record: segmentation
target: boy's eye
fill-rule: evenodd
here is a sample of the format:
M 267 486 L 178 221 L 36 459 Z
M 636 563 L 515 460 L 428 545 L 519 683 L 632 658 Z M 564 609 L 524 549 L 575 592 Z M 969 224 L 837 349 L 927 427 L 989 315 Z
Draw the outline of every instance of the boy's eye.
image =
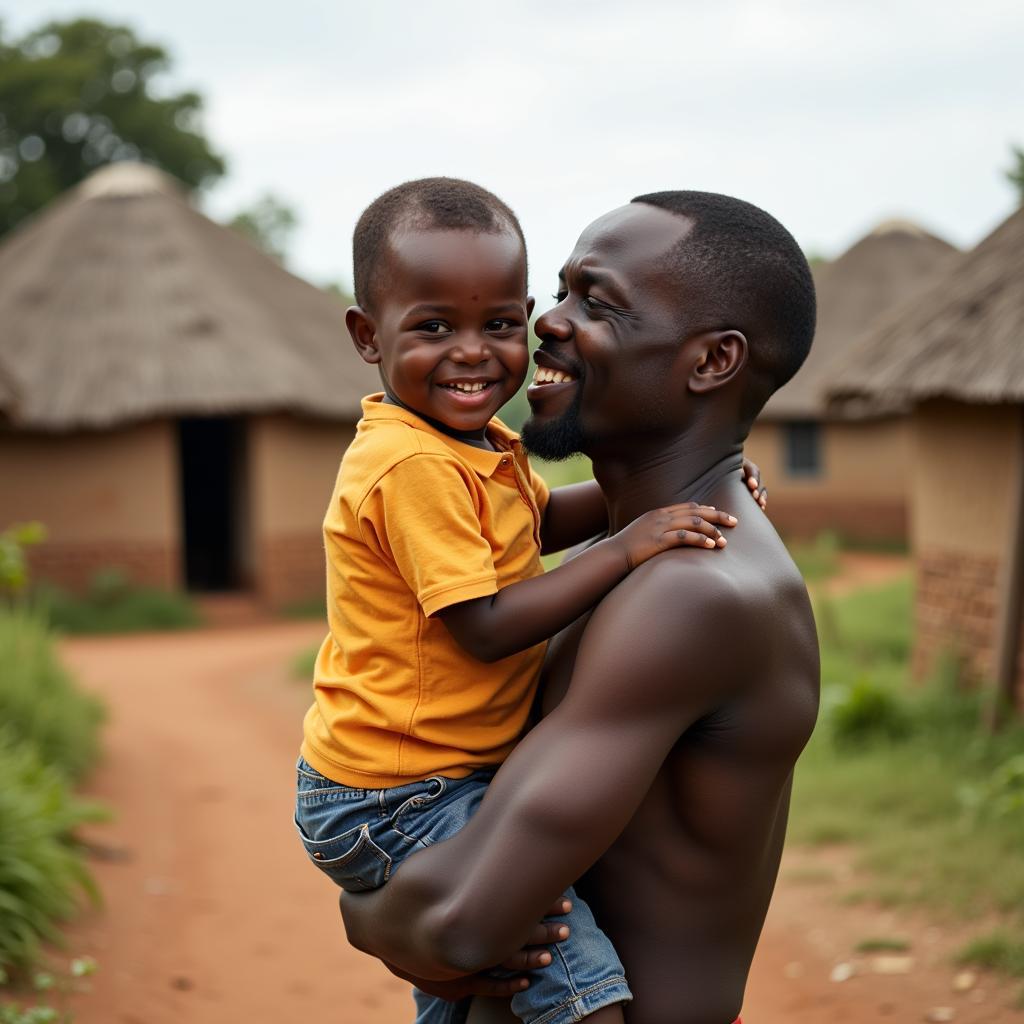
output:
M 442 321 L 432 320 L 420 324 L 417 328 L 420 332 L 431 334 L 441 334 L 448 330 L 448 325 Z
M 488 322 L 485 329 L 491 331 L 504 331 L 514 329 L 517 325 L 515 322 L 506 318 L 498 318 Z

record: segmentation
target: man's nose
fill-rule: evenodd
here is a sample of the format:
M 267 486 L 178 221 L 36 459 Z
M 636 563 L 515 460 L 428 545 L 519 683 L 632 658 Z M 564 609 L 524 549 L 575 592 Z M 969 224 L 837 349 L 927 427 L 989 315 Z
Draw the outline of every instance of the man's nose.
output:
M 570 340 L 572 333 L 572 327 L 568 318 L 560 312 L 563 303 L 560 303 L 537 318 L 534 327 L 535 333 L 540 340 L 554 342 Z

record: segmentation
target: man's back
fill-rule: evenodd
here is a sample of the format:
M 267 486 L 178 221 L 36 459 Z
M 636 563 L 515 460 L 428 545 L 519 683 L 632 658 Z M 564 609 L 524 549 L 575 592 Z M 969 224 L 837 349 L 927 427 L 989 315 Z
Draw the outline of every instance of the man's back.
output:
M 682 617 L 703 598 L 693 574 L 703 574 L 722 614 L 721 584 L 729 588 L 725 611 L 741 650 L 726 652 L 718 640 L 699 650 L 690 642 L 678 651 L 678 672 L 670 684 L 683 693 L 696 679 L 714 677 L 717 705 L 684 731 L 667 757 L 657 778 L 627 827 L 578 887 L 620 952 L 636 1001 L 627 1007 L 627 1019 L 635 1024 L 731 1021 L 739 1011 L 748 970 L 773 889 L 785 832 L 793 766 L 814 725 L 818 696 L 818 658 L 813 619 L 803 582 L 772 527 L 759 511 L 747 511 L 729 538 L 729 547 L 701 564 L 691 558 L 680 577 L 687 585 L 673 596 Z M 557 704 L 563 694 L 586 623 L 581 621 L 553 640 L 546 671 L 545 712 Z M 742 486 L 726 485 L 708 500 L 719 507 L 742 508 Z M 663 679 L 622 679 L 621 701 L 635 700 L 645 687 L 664 685 Z M 641 566 L 618 589 L 638 590 L 649 583 Z M 669 647 L 677 641 L 674 635 L 661 635 L 657 641 Z M 681 557 L 669 552 L 655 561 Z

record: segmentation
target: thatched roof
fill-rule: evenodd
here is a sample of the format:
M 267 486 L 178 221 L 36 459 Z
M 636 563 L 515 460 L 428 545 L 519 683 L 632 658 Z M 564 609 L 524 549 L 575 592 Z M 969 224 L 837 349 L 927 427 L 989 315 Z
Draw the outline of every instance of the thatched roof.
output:
M 834 366 L 859 336 L 889 310 L 912 297 L 937 274 L 957 260 L 957 249 L 908 221 L 893 220 L 882 223 L 833 262 L 817 266 L 814 273 L 818 302 L 818 322 L 814 343 L 805 364 L 794 378 L 770 399 L 761 416 L 765 419 L 820 419 L 826 416 L 827 400 L 825 388 Z
M 829 395 L 849 408 L 861 403 L 873 408 L 907 406 L 924 399 L 944 397 L 972 403 L 1024 402 L 1024 208 L 1011 216 L 959 262 L 928 287 L 913 304 L 895 311 L 859 340 L 843 361 L 837 364 L 829 384 Z
M 356 356 L 345 330 L 343 308 L 337 299 L 289 273 L 252 244 L 196 211 L 171 179 L 146 165 L 121 163 L 101 169 L 0 242 L 0 418 L 16 429 L 59 431 L 110 426 L 153 417 L 283 410 L 311 416 L 353 420 L 359 417 L 359 397 L 377 387 L 376 373 Z

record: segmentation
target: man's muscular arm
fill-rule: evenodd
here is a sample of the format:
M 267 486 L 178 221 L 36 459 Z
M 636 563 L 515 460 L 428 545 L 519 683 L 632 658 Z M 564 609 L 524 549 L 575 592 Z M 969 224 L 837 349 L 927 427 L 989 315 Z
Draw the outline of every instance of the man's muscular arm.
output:
M 730 614 L 738 600 L 725 574 L 699 565 L 699 559 L 681 551 L 652 560 L 619 585 L 593 613 L 580 645 L 570 685 L 563 702 L 522 741 L 496 775 L 475 817 L 456 837 L 410 857 L 393 880 L 377 893 L 344 896 L 343 911 L 351 943 L 418 976 L 440 978 L 470 973 L 497 963 L 525 944 L 550 903 L 587 870 L 620 834 L 647 792 L 667 754 L 687 727 L 722 702 L 722 679 L 736 678 L 735 659 L 745 656 L 731 633 Z

